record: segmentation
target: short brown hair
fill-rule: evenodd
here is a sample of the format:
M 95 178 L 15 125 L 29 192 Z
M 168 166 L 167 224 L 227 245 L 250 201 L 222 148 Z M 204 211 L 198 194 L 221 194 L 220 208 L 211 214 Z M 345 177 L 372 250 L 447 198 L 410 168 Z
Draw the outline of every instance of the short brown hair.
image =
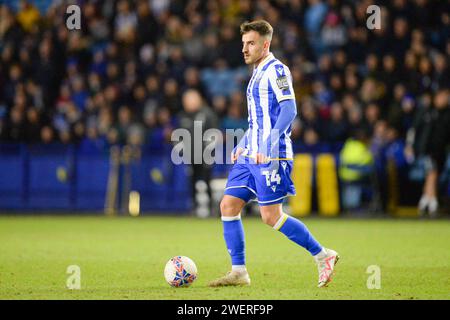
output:
M 255 21 L 249 22 L 245 22 L 240 25 L 240 31 L 241 35 L 251 31 L 255 31 L 261 35 L 267 37 L 270 41 L 272 38 L 273 33 L 273 29 L 272 27 L 267 21 L 263 20 L 257 20 Z

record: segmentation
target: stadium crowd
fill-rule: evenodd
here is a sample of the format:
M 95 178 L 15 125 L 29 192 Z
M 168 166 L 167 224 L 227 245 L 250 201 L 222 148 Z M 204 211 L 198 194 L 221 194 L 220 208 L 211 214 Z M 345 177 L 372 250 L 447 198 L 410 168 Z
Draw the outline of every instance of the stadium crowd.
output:
M 82 11 L 81 30 L 68 30 L 66 23 L 68 1 L 55 1 L 41 12 L 29 1 L 12 1 L 0 6 L 0 142 L 51 143 L 76 143 L 85 151 L 103 149 L 113 144 L 138 144 L 152 150 L 161 150 L 169 144 L 172 130 L 180 126 L 179 120 L 186 108 L 182 96 L 189 88 L 198 91 L 204 99 L 205 107 L 212 111 L 219 128 L 247 128 L 245 89 L 250 73 L 242 58 L 239 24 L 247 20 L 262 19 L 269 21 L 275 30 L 271 51 L 291 68 L 299 115 L 293 126 L 292 137 L 296 152 L 340 152 L 348 138 L 363 133 L 368 139 L 374 159 L 392 157 L 400 167 L 409 161 L 408 156 L 431 152 L 429 141 L 439 141 L 438 148 L 443 149 L 450 139 L 446 134 L 433 129 L 440 120 L 442 128 L 449 127 L 450 49 L 450 9 L 447 1 L 416 0 L 370 1 L 308 0 L 207 0 L 137 0 L 85 0 L 77 2 Z M 367 6 L 377 3 L 381 8 L 381 29 L 367 29 Z M 424 114 L 437 114 L 432 121 L 424 121 Z M 406 139 L 414 128 L 415 139 Z

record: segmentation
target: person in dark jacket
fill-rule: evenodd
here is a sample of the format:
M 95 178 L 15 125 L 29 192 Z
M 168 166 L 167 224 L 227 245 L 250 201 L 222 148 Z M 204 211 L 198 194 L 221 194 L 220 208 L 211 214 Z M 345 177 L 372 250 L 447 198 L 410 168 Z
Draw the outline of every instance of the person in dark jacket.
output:
M 438 204 L 438 180 L 440 175 L 444 169 L 450 143 L 450 114 L 449 101 L 450 95 L 448 89 L 440 89 L 435 95 L 433 101 L 433 107 L 423 109 L 418 113 L 413 127 L 408 131 L 407 144 L 405 151 L 407 157 L 409 158 L 421 156 L 425 157 L 426 174 L 422 197 L 419 202 L 418 207 L 421 216 L 427 212 L 433 217 L 437 216 Z
M 190 162 L 192 170 L 192 175 L 191 179 L 192 187 L 192 195 L 194 199 L 195 207 L 197 215 L 202 216 L 210 215 L 211 195 L 210 183 L 212 170 L 212 164 L 207 163 L 203 157 L 205 147 L 210 143 L 203 141 L 203 137 L 196 136 L 200 131 L 203 135 L 208 129 L 219 128 L 218 119 L 216 115 L 209 106 L 205 105 L 204 100 L 197 89 L 189 89 L 182 94 L 183 111 L 179 112 L 179 128 L 183 128 L 188 130 L 191 137 L 190 141 L 191 145 L 185 147 L 190 147 Z M 196 144 L 198 144 L 200 139 L 201 148 L 197 148 Z M 208 201 L 205 200 L 205 195 L 208 195 Z M 201 197 L 197 196 L 201 193 Z

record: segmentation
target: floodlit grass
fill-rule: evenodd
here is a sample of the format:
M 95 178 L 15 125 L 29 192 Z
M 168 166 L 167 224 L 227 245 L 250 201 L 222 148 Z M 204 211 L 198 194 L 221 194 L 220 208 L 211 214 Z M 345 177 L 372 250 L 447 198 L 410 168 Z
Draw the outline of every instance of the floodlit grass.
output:
M 310 254 L 255 218 L 244 218 L 247 250 L 247 265 L 252 281 L 251 287 L 208 288 L 206 283 L 230 270 L 229 259 L 222 236 L 222 227 L 219 218 L 201 220 L 193 217 L 165 217 L 143 216 L 135 218 L 82 217 L 78 216 L 2 216 L 0 220 L 0 299 L 251 299 L 450 299 L 450 220 L 433 221 L 409 220 L 317 219 L 311 218 L 302 220 L 323 245 L 337 250 L 341 256 L 334 279 L 328 288 L 317 289 L 317 269 Z M 200 271 L 196 282 L 189 288 L 171 288 L 164 282 L 163 271 L 166 261 L 176 255 L 185 255 L 193 259 Z M 81 270 L 81 290 L 66 289 L 67 268 L 71 265 L 78 265 Z M 366 271 L 371 264 L 381 268 L 381 289 L 369 290 L 366 285 L 369 275 Z

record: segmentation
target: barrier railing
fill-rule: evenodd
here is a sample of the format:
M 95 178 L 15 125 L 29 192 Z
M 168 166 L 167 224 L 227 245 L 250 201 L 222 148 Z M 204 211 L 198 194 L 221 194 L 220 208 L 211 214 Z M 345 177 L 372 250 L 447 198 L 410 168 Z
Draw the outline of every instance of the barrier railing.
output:
M 0 144 L 0 212 L 8 212 L 12 210 L 29 211 L 92 211 L 112 214 L 129 211 L 129 196 L 132 190 L 140 195 L 140 210 L 145 211 L 176 211 L 187 212 L 192 207 L 189 183 L 190 178 L 185 165 L 172 165 L 169 154 L 133 153 L 129 147 L 114 147 L 107 151 L 84 153 L 72 145 L 45 145 L 33 146 Z
M 170 159 L 170 153 L 163 150 L 153 153 L 146 149 L 114 146 L 110 150 L 86 153 L 72 145 L 46 145 L 0 144 L 0 212 L 21 211 L 93 211 L 113 215 L 154 211 L 189 212 L 193 207 L 190 178 L 187 165 L 174 165 Z M 337 154 L 329 153 L 314 155 L 304 153 L 295 155 L 292 177 L 298 194 L 288 199 L 292 215 L 305 216 L 316 210 L 322 216 L 337 216 L 342 210 L 342 185 L 338 175 L 339 159 Z M 396 215 L 404 211 L 405 205 L 401 199 L 405 188 L 405 178 L 399 179 L 400 175 L 393 161 L 388 161 L 384 172 L 385 178 L 369 186 L 374 191 L 377 208 L 370 206 L 366 210 L 378 211 L 384 201 L 386 210 Z M 412 203 L 405 204 L 414 210 L 414 200 L 421 194 L 411 194 L 417 187 L 410 180 L 407 199 Z M 217 166 L 216 171 L 223 181 L 230 166 Z M 382 190 L 382 198 L 378 192 Z

